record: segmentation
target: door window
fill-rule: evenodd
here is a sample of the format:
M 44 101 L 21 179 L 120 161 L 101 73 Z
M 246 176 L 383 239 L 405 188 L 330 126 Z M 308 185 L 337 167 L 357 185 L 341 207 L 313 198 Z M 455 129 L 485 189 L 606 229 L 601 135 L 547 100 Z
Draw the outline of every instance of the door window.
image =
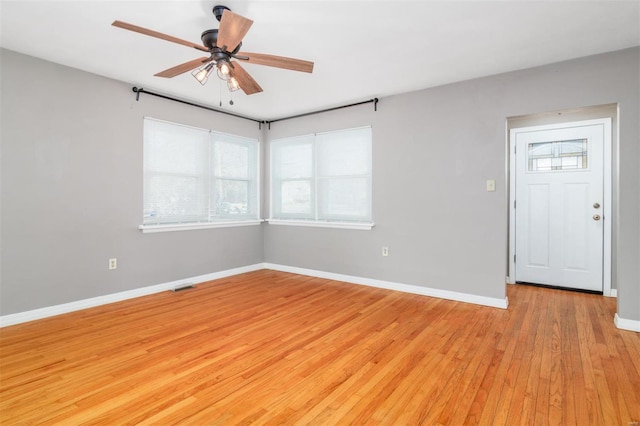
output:
M 587 139 L 578 139 L 574 140 L 530 143 L 528 145 L 528 172 L 556 171 L 586 169 L 588 157 L 588 143 Z

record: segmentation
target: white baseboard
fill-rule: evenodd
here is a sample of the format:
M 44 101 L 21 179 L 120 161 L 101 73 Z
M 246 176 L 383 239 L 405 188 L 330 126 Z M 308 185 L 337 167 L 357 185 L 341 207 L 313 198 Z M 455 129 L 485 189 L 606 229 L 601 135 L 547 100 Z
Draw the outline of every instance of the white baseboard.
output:
M 631 331 L 640 332 L 640 321 L 636 320 L 622 319 L 616 312 L 614 319 L 614 323 L 617 328 Z
M 71 312 L 139 297 L 170 290 L 190 283 L 195 284 L 262 269 L 268 269 L 334 280 L 421 295 L 505 309 L 508 307 L 508 298 L 500 299 L 425 287 L 366 278 L 282 265 L 267 263 L 256 264 L 183 279 L 111 294 L 43 308 L 8 315 L 0 316 L 0 328 Z
M 0 328 L 62 314 L 116 302 L 139 297 L 173 289 L 189 283 L 195 284 L 262 269 L 267 269 L 304 275 L 362 285 L 445 299 L 504 309 L 508 308 L 508 298 L 501 299 L 426 287 L 392 282 L 309 269 L 269 263 L 261 263 L 202 275 L 179 280 L 82 300 L 8 315 L 0 316 Z M 631 331 L 640 332 L 640 321 L 621 318 L 616 312 L 614 322 L 617 328 Z M 611 297 L 617 297 L 617 289 L 611 289 Z
M 508 307 L 508 297 L 503 299 L 480 296 L 475 295 L 425 287 L 392 282 L 360 277 L 333 273 L 290 266 L 268 263 L 264 264 L 265 269 L 269 269 L 328 279 L 356 284 L 392 290 L 463 302 L 505 309 Z
M 251 265 L 197 276 L 165 283 L 130 290 L 53 306 L 8 315 L 0 316 L 0 328 L 26 322 L 71 312 L 107 304 L 152 294 L 170 290 L 176 287 L 189 283 L 195 284 L 218 279 L 247 272 L 264 269 L 263 263 Z

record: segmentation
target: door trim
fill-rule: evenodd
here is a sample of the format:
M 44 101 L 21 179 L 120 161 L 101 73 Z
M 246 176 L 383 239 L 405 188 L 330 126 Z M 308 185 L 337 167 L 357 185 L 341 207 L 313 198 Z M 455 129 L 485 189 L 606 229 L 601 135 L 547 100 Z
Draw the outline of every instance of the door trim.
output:
M 590 125 L 603 125 L 603 154 L 604 168 L 603 187 L 604 191 L 603 198 L 604 206 L 603 264 L 603 296 L 613 297 L 611 286 L 612 260 L 611 255 L 612 227 L 612 135 L 611 129 L 612 123 L 611 117 L 591 120 L 577 121 L 511 129 L 509 133 L 509 225 L 508 271 L 507 283 L 515 283 L 517 279 L 514 259 L 515 251 L 515 212 L 514 203 L 516 190 L 515 185 L 516 168 L 515 155 L 515 147 L 516 137 L 518 133 L 561 129 L 569 127 L 578 127 Z

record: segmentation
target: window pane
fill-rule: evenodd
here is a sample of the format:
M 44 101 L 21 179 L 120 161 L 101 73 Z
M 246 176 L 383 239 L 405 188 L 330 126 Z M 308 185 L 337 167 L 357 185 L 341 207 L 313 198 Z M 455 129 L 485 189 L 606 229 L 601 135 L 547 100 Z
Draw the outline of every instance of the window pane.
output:
M 285 181 L 281 183 L 281 205 L 280 212 L 286 214 L 308 214 L 312 213 L 311 193 L 311 186 L 309 181 Z
M 275 160 L 276 170 L 280 178 L 286 179 L 305 178 L 311 177 L 313 173 L 313 158 L 312 145 L 301 139 L 301 143 L 297 144 L 288 143 L 276 144 L 276 156 Z
M 239 218 L 239 216 L 257 218 L 259 201 L 257 199 L 258 195 L 257 184 L 258 154 L 258 145 L 257 141 L 235 136 L 213 132 L 214 144 L 214 149 L 212 161 L 216 178 L 213 193 L 212 212 L 215 217 L 222 218 Z
M 249 150 L 248 146 L 243 145 L 236 143 L 232 143 L 221 141 L 217 141 L 215 144 L 215 152 L 214 156 L 216 164 L 215 165 L 216 175 L 226 177 L 245 178 L 245 179 L 249 177 Z
M 208 217 L 206 196 L 208 177 L 209 132 L 199 129 L 148 119 L 144 120 L 144 223 L 176 223 L 205 221 Z
M 216 179 L 216 194 L 217 194 L 215 210 L 215 215 L 220 216 L 246 215 L 249 211 L 249 181 L 232 180 Z
M 202 199 L 199 195 L 202 191 L 202 180 L 194 177 L 167 175 L 150 176 L 145 187 L 144 223 L 190 222 L 202 221 L 206 217 L 205 210 L 206 206 L 202 204 Z
M 369 194 L 370 190 L 369 179 L 365 178 L 330 178 L 319 180 L 319 193 L 320 219 L 332 219 L 341 218 L 347 220 L 369 220 L 370 203 Z
M 558 141 L 549 142 L 531 143 L 528 146 L 528 171 L 573 170 L 587 168 L 588 150 L 588 144 L 587 139 L 582 139 L 578 140 Z
M 553 157 L 553 149 L 552 151 L 553 143 L 533 143 L 529 145 L 529 153 L 530 157 Z
M 152 120 L 145 120 L 144 155 L 145 170 L 194 175 L 200 174 L 207 165 L 209 132 L 184 126 Z
M 361 175 L 369 173 L 371 158 L 371 128 L 362 128 L 336 132 L 327 133 L 318 135 L 316 139 L 317 144 L 318 162 L 318 172 L 320 176 L 338 176 Z
M 561 154 L 577 154 L 581 155 L 586 149 L 586 140 L 575 140 L 571 141 L 565 141 L 557 143 Z

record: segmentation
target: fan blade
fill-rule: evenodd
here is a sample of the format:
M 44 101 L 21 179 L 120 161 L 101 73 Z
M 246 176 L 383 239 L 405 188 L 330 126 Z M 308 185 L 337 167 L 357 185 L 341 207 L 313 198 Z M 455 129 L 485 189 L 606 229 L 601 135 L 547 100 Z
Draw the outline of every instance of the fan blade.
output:
M 200 57 L 202 58 L 195 59 L 173 67 L 153 75 L 155 76 L 167 78 L 171 78 L 189 71 L 194 69 L 210 61 L 212 59 L 209 57 Z
M 192 43 L 188 41 L 148 29 L 124 22 L 116 20 L 112 23 L 112 27 L 113 26 L 147 35 L 153 37 L 168 41 L 197 49 L 203 51 L 208 52 L 209 50 L 205 47 L 201 45 Z
M 245 94 L 250 95 L 256 93 L 264 91 L 259 85 L 247 72 L 237 61 L 232 62 L 234 71 L 233 75 L 238 82 L 240 87 L 245 93 Z
M 313 71 L 314 63 L 309 61 L 272 55 L 256 53 L 239 52 L 234 56 L 244 56 L 250 58 L 245 62 L 250 63 L 298 71 L 310 73 Z
M 217 46 L 231 53 L 240 43 L 250 28 L 254 21 L 234 13 L 228 10 L 224 10 L 220 23 L 218 31 Z

